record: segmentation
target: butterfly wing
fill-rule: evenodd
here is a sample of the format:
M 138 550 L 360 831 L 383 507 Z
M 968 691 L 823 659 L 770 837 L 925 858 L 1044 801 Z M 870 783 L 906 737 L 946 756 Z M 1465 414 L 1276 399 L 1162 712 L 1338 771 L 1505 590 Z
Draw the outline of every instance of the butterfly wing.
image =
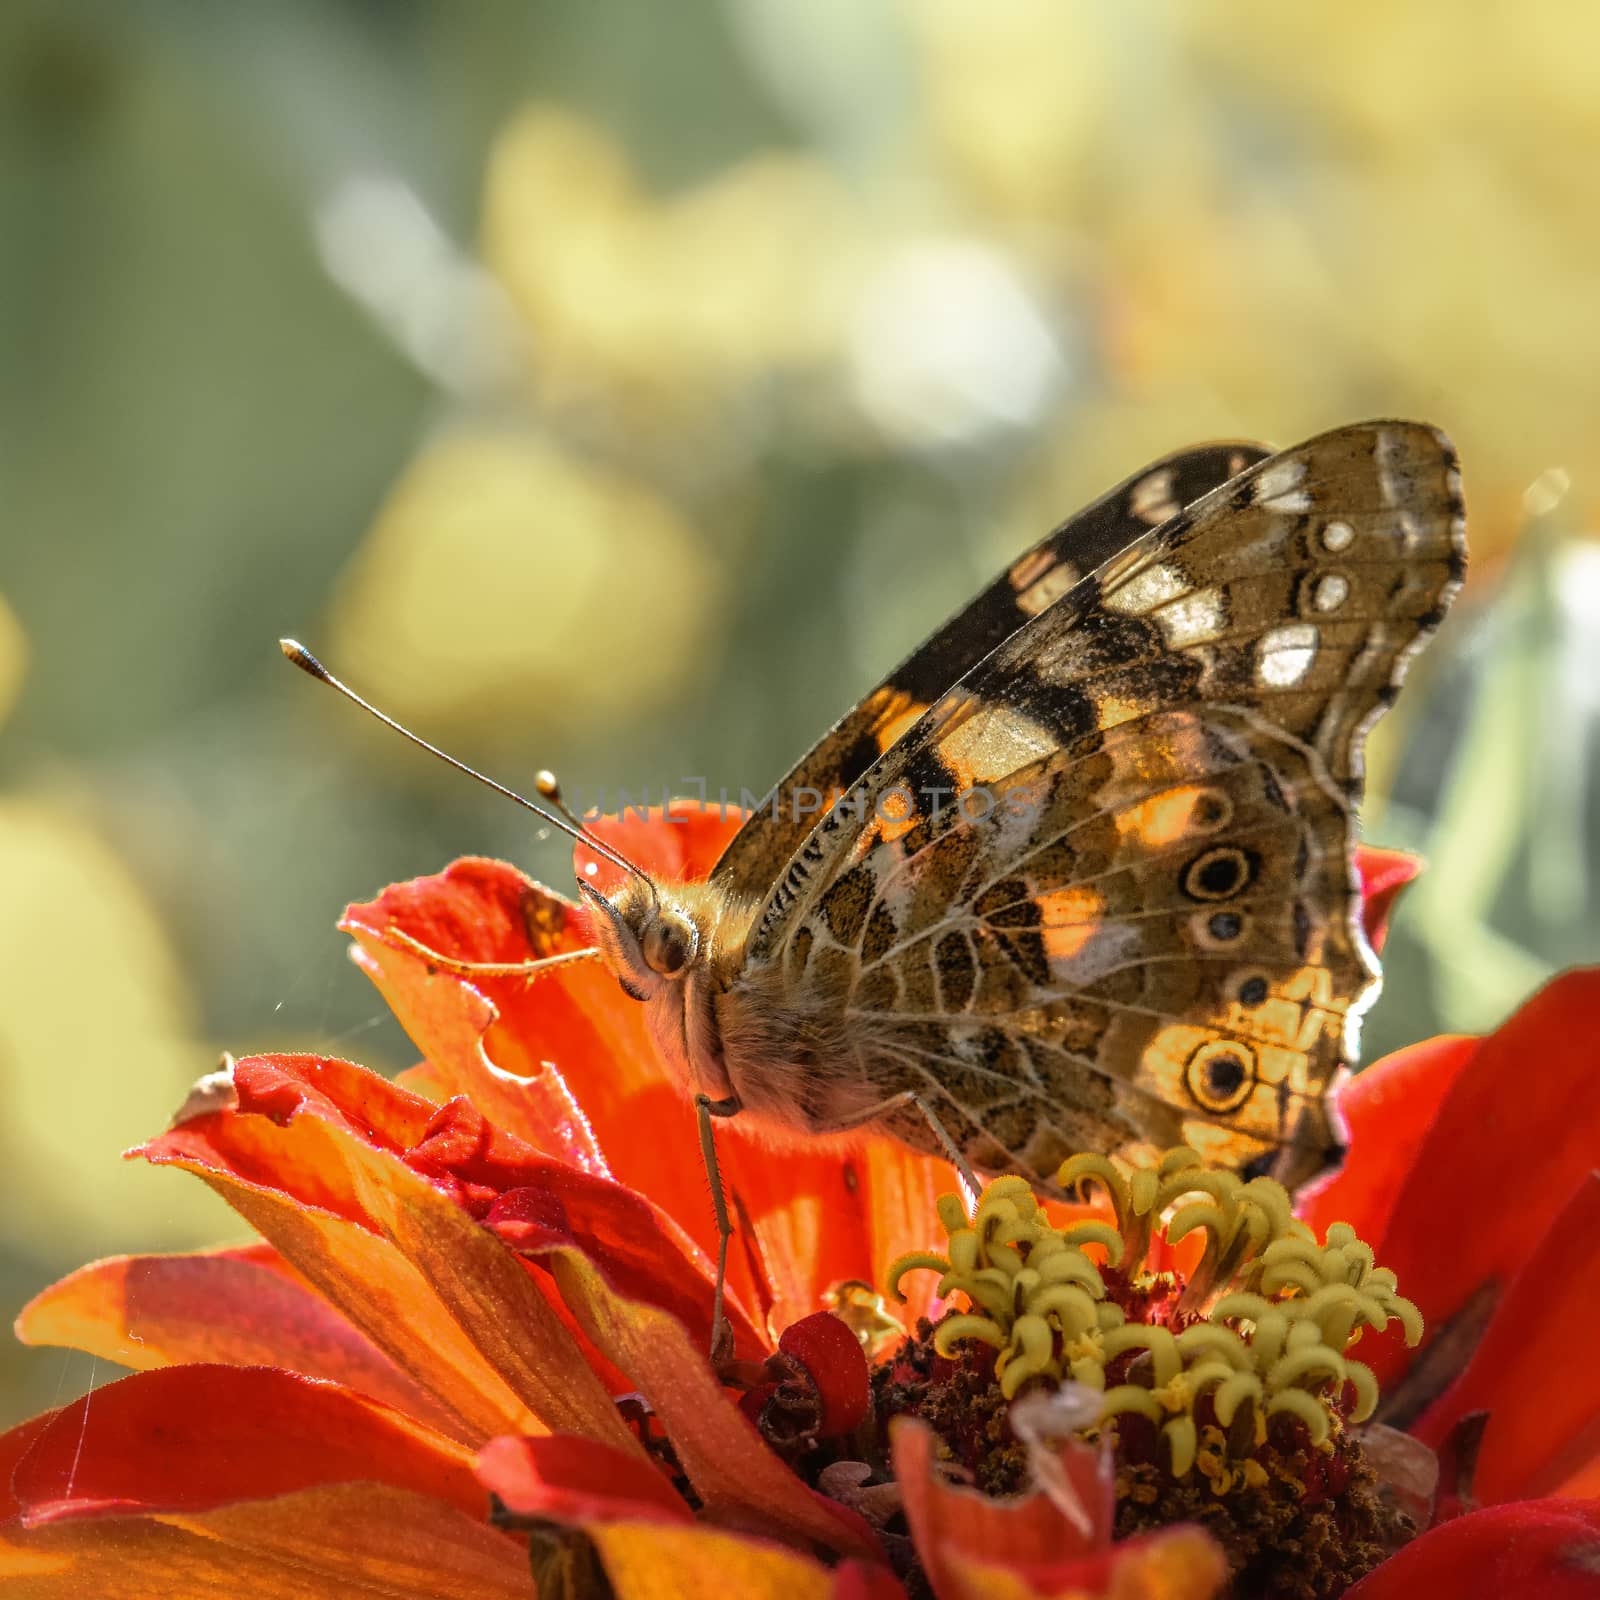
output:
M 1241 442 L 1224 442 L 1180 451 L 1155 462 L 1059 525 L 1016 561 L 858 704 L 777 784 L 768 803 L 754 812 L 727 846 L 713 873 L 713 882 L 740 896 L 764 896 L 817 821 L 817 809 L 849 790 L 929 705 L 1018 628 L 1069 591 L 1090 572 L 1186 506 L 1269 454 L 1262 446 Z M 800 790 L 820 798 L 807 807 L 796 803 Z
M 1464 518 L 1454 451 L 1432 428 L 1385 421 L 1340 429 L 1258 464 L 1127 548 L 1011 636 L 938 701 L 865 776 L 863 806 L 837 808 L 816 827 L 758 916 L 744 955 L 747 980 L 777 971 L 800 1005 L 826 994 L 844 1006 L 856 1059 L 838 1066 L 884 1100 L 908 1087 L 924 1095 L 977 1166 L 1047 1181 L 1072 1150 L 1137 1151 L 1187 1140 L 1218 1164 L 1269 1166 L 1290 1182 L 1314 1173 L 1335 1141 L 1325 1098 L 1377 979 L 1360 927 L 1351 853 L 1364 730 L 1395 694 L 1408 658 L 1439 621 L 1465 570 Z M 929 1148 L 928 1130 L 912 1112 L 889 1124 L 909 1142 Z

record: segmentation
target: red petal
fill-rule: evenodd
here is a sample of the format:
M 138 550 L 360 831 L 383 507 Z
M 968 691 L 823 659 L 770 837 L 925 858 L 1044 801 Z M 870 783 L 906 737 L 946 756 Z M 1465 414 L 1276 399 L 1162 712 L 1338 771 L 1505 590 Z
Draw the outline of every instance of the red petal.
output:
M 490 1441 L 477 1458 L 477 1478 L 514 1512 L 573 1523 L 631 1520 L 693 1523 L 693 1514 L 657 1468 L 635 1456 L 629 1456 L 594 1441 L 563 1435 L 538 1438 L 504 1436 Z
M 1017 1499 L 1000 1500 L 948 1483 L 935 1470 L 935 1438 L 930 1428 L 915 1419 L 903 1417 L 891 1424 L 894 1476 L 901 1488 L 906 1515 L 922 1563 L 939 1600 L 963 1600 L 973 1592 L 958 1570 L 961 1561 L 1003 1561 L 1006 1566 L 1036 1566 L 1098 1556 L 1111 1545 L 1114 1513 L 1113 1480 L 1097 1453 L 1082 1447 L 1063 1453 L 1062 1462 L 1087 1526 L 1079 1526 L 1047 1495 L 1039 1491 Z
M 86 1266 L 37 1295 L 17 1318 L 16 1332 L 23 1343 L 73 1347 L 139 1370 L 188 1363 L 281 1367 L 343 1384 L 455 1435 L 460 1424 L 372 1343 L 296 1279 L 234 1250 L 210 1254 L 116 1257 Z
M 1480 1040 L 1464 1036 L 1439 1036 L 1407 1047 L 1377 1061 L 1354 1076 L 1339 1095 L 1338 1107 L 1347 1125 L 1350 1145 L 1342 1167 L 1322 1184 L 1301 1194 L 1295 1211 L 1321 1235 L 1333 1221 L 1347 1221 L 1368 1242 L 1383 1237 L 1402 1184 L 1452 1085 L 1476 1052 Z
M 404 1155 L 408 1166 L 448 1186 L 472 1214 L 481 1218 L 513 1249 L 546 1247 L 549 1243 L 575 1243 L 603 1266 L 616 1287 L 669 1309 L 709 1344 L 714 1298 L 715 1265 L 671 1218 L 660 1213 L 646 1198 L 610 1180 L 544 1156 L 490 1124 L 470 1101 L 458 1097 L 437 1110 L 422 1141 Z M 724 1305 L 741 1355 L 756 1360 L 766 1346 L 733 1296 Z
M 570 1334 L 518 1258 L 447 1196 L 379 1142 L 424 1131 L 436 1108 L 350 1065 L 306 1056 L 241 1060 L 234 1069 L 240 1108 L 201 1113 L 151 1142 L 143 1153 L 154 1162 L 179 1164 L 203 1176 L 330 1302 L 465 1425 L 475 1442 L 498 1433 L 560 1431 L 587 1434 L 631 1451 L 638 1448 Z
M 0 1436 L 0 1525 L 9 1522 L 19 1514 L 21 1506 L 13 1490 L 13 1477 L 16 1466 L 29 1451 L 38 1438 L 60 1414 L 59 1410 L 52 1410 L 25 1421 Z
M 369 1479 L 433 1495 L 477 1516 L 485 1509 L 468 1450 L 421 1425 L 341 1387 L 273 1369 L 194 1365 L 136 1374 L 105 1386 L 55 1413 L 14 1469 L 11 1486 L 29 1525 L 77 1515 L 205 1509 L 241 1499 L 261 1498 L 322 1483 Z
M 1369 944 L 1375 953 L 1381 950 L 1386 938 L 1388 921 L 1400 892 L 1422 872 L 1424 863 L 1418 858 L 1404 852 L 1360 844 L 1355 850 L 1355 864 L 1361 887 L 1361 920 Z
M 548 1262 L 565 1299 L 594 1343 L 636 1383 L 672 1441 L 682 1467 L 714 1520 L 759 1530 L 808 1546 L 813 1541 L 844 1554 L 877 1555 L 877 1541 L 865 1521 L 807 1488 L 769 1449 L 712 1376 L 704 1351 L 691 1343 L 681 1324 L 654 1306 L 618 1295 L 591 1261 L 575 1249 L 554 1249 Z
M 866 1358 L 859 1341 L 841 1319 L 824 1310 L 787 1327 L 779 1341 L 780 1350 L 804 1367 L 822 1399 L 821 1437 L 830 1438 L 849 1433 L 866 1417 L 869 1406 L 869 1373 Z
M 79 1518 L 30 1530 L 0 1528 L 0 1577 L 10 1580 L 7 1593 L 33 1600 L 206 1600 L 242 1595 L 254 1600 L 349 1600 L 357 1595 L 399 1600 L 529 1600 L 528 1556 L 516 1541 L 438 1500 L 374 1483 L 332 1485 L 203 1512 L 147 1517 Z
M 646 1300 L 674 1314 L 697 1342 L 709 1348 L 713 1314 L 714 1268 L 670 1220 L 658 1216 L 646 1200 L 619 1186 L 560 1169 L 540 1182 L 512 1190 L 498 1200 L 485 1221 L 513 1249 L 535 1256 L 557 1244 L 575 1244 L 598 1263 L 619 1292 Z M 734 1333 L 736 1354 L 758 1360 L 766 1344 L 731 1296 L 724 1306 Z
M 887 1568 L 848 1560 L 835 1570 L 828 1600 L 906 1600 L 906 1591 Z
M 1430 1339 L 1481 1290 L 1509 1282 L 1595 1162 L 1600 1143 L 1600 1096 L 1595 1096 L 1595 1028 L 1600 1019 L 1600 968 L 1570 972 L 1552 981 L 1493 1034 L 1483 1039 L 1449 1092 L 1406 1177 L 1381 1244 L 1373 1239 L 1378 1260 L 1397 1274 L 1400 1292 L 1417 1302 L 1428 1322 Z M 1367 1356 L 1381 1380 L 1391 1377 L 1407 1359 L 1392 1346 L 1379 1345 Z
M 1506 1291 L 1466 1371 L 1413 1430 L 1436 1449 L 1462 1414 L 1482 1409 L 1490 1413 L 1474 1482 L 1475 1495 L 1483 1504 L 1548 1493 L 1600 1455 L 1600 1365 L 1572 1358 L 1573 1330 L 1600 1327 L 1600 1177 L 1590 1173 Z
M 1428 1600 L 1435 1596 L 1458 1600 L 1521 1600 L 1593 1600 L 1600 1591 L 1600 1502 L 1576 1500 L 1543 1500 L 1490 1507 L 1441 1524 L 1416 1539 L 1347 1591 L 1347 1600 Z
M 659 881 L 676 882 L 705 880 L 745 819 L 738 806 L 722 806 L 690 799 L 675 799 L 667 807 L 629 808 L 621 816 L 599 816 L 585 820 L 586 830 Z M 620 885 L 628 875 L 608 860 L 580 844 L 574 849 L 575 872 L 605 893 Z

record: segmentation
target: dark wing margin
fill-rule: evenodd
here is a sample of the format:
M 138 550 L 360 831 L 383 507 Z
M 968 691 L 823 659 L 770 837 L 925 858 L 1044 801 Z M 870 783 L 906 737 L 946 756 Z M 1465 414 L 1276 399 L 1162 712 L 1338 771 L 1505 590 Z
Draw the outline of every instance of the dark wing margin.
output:
M 1178 451 L 1151 464 L 1060 524 L 1014 562 L 845 715 L 775 787 L 765 805 L 748 818 L 716 864 L 712 879 L 731 892 L 764 897 L 817 821 L 817 810 L 797 807 L 798 791 L 812 790 L 826 807 L 835 795 L 849 791 L 928 706 L 1017 630 L 1065 594 L 1093 570 L 1187 506 L 1269 455 L 1264 445 L 1242 441 L 1225 441 Z

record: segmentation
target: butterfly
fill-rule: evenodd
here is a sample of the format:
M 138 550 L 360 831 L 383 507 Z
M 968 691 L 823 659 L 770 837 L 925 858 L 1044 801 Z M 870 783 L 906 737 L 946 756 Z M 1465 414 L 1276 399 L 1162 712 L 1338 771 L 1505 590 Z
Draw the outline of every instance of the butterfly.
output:
M 1016 1173 L 1046 1188 L 1066 1156 L 1088 1150 L 1134 1159 L 1185 1142 L 1210 1162 L 1300 1183 L 1323 1168 L 1341 1140 L 1329 1090 L 1356 1053 L 1359 1018 L 1376 994 L 1378 969 L 1361 931 L 1352 853 L 1365 731 L 1395 696 L 1410 657 L 1438 624 L 1465 574 L 1465 519 L 1456 454 L 1440 432 L 1418 423 L 1383 421 L 1343 427 L 1276 455 L 1242 444 L 1186 451 L 1153 465 L 1047 535 L 846 715 L 744 824 L 704 883 L 658 883 L 637 872 L 610 894 L 581 883 L 601 952 L 627 994 L 644 1005 L 664 1063 L 708 1107 L 794 1137 L 874 1127 L 987 1174 Z M 802 789 L 840 798 L 818 817 L 782 802 Z
M 1299 1184 L 1322 1169 L 1341 1144 L 1331 1089 L 1356 1056 L 1359 1019 L 1376 994 L 1378 968 L 1361 930 L 1353 854 L 1365 732 L 1396 696 L 1409 660 L 1441 621 L 1466 572 L 1465 520 L 1457 456 L 1441 432 L 1416 422 L 1376 421 L 1339 428 L 1279 454 L 1245 443 L 1187 449 L 1152 465 L 1046 535 L 844 716 L 744 822 L 705 882 L 659 882 L 589 833 L 577 818 L 544 812 L 625 873 L 611 889 L 580 879 L 599 955 L 646 1017 L 664 1064 L 695 1097 L 725 1257 L 729 1225 L 715 1167 L 711 1117 L 738 1115 L 786 1140 L 877 1129 L 972 1173 L 1017 1174 L 1048 1190 L 1066 1157 L 1089 1150 L 1135 1161 L 1184 1142 L 1211 1163 Z M 291 660 L 343 689 L 302 647 L 284 642 Z M 830 798 L 821 815 L 794 802 L 801 793 Z

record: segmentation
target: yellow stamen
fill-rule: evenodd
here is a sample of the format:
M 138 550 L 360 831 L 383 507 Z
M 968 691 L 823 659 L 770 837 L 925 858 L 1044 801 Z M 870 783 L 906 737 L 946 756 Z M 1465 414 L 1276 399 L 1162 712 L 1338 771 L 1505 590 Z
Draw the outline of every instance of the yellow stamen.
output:
M 919 1252 L 900 1257 L 888 1269 L 888 1291 L 899 1299 L 901 1278 L 914 1271 L 937 1272 L 939 1297 L 964 1297 L 970 1310 L 948 1313 L 934 1331 L 934 1349 L 947 1358 L 979 1344 L 996 1350 L 995 1376 L 1007 1400 L 1031 1384 L 1074 1382 L 1101 1394 L 1100 1422 L 1135 1413 L 1161 1428 L 1175 1477 L 1199 1468 L 1217 1493 L 1265 1486 L 1269 1476 L 1248 1452 L 1265 1446 L 1269 1417 L 1286 1416 L 1303 1425 L 1314 1447 L 1374 1413 L 1380 1396 L 1372 1369 L 1346 1355 L 1364 1331 L 1397 1322 L 1412 1346 L 1422 1339 L 1422 1317 L 1347 1224 L 1334 1224 L 1321 1244 L 1292 1213 L 1287 1192 L 1274 1182 L 1204 1169 L 1194 1150 L 1170 1150 L 1155 1167 L 1125 1173 L 1103 1155 L 1076 1155 L 1058 1171 L 1061 1187 L 1092 1186 L 1105 1192 L 1116 1225 L 1090 1219 L 1056 1228 L 1024 1179 L 1005 1177 L 985 1187 L 969 1220 L 958 1196 L 940 1198 L 947 1253 Z M 1205 1238 L 1200 1264 L 1185 1284 L 1149 1271 L 1146 1258 L 1153 1237 L 1173 1244 L 1197 1231 Z M 1149 1305 L 1152 1321 L 1130 1320 L 1129 1311 Z M 1104 1252 L 1103 1266 L 1085 1251 Z

